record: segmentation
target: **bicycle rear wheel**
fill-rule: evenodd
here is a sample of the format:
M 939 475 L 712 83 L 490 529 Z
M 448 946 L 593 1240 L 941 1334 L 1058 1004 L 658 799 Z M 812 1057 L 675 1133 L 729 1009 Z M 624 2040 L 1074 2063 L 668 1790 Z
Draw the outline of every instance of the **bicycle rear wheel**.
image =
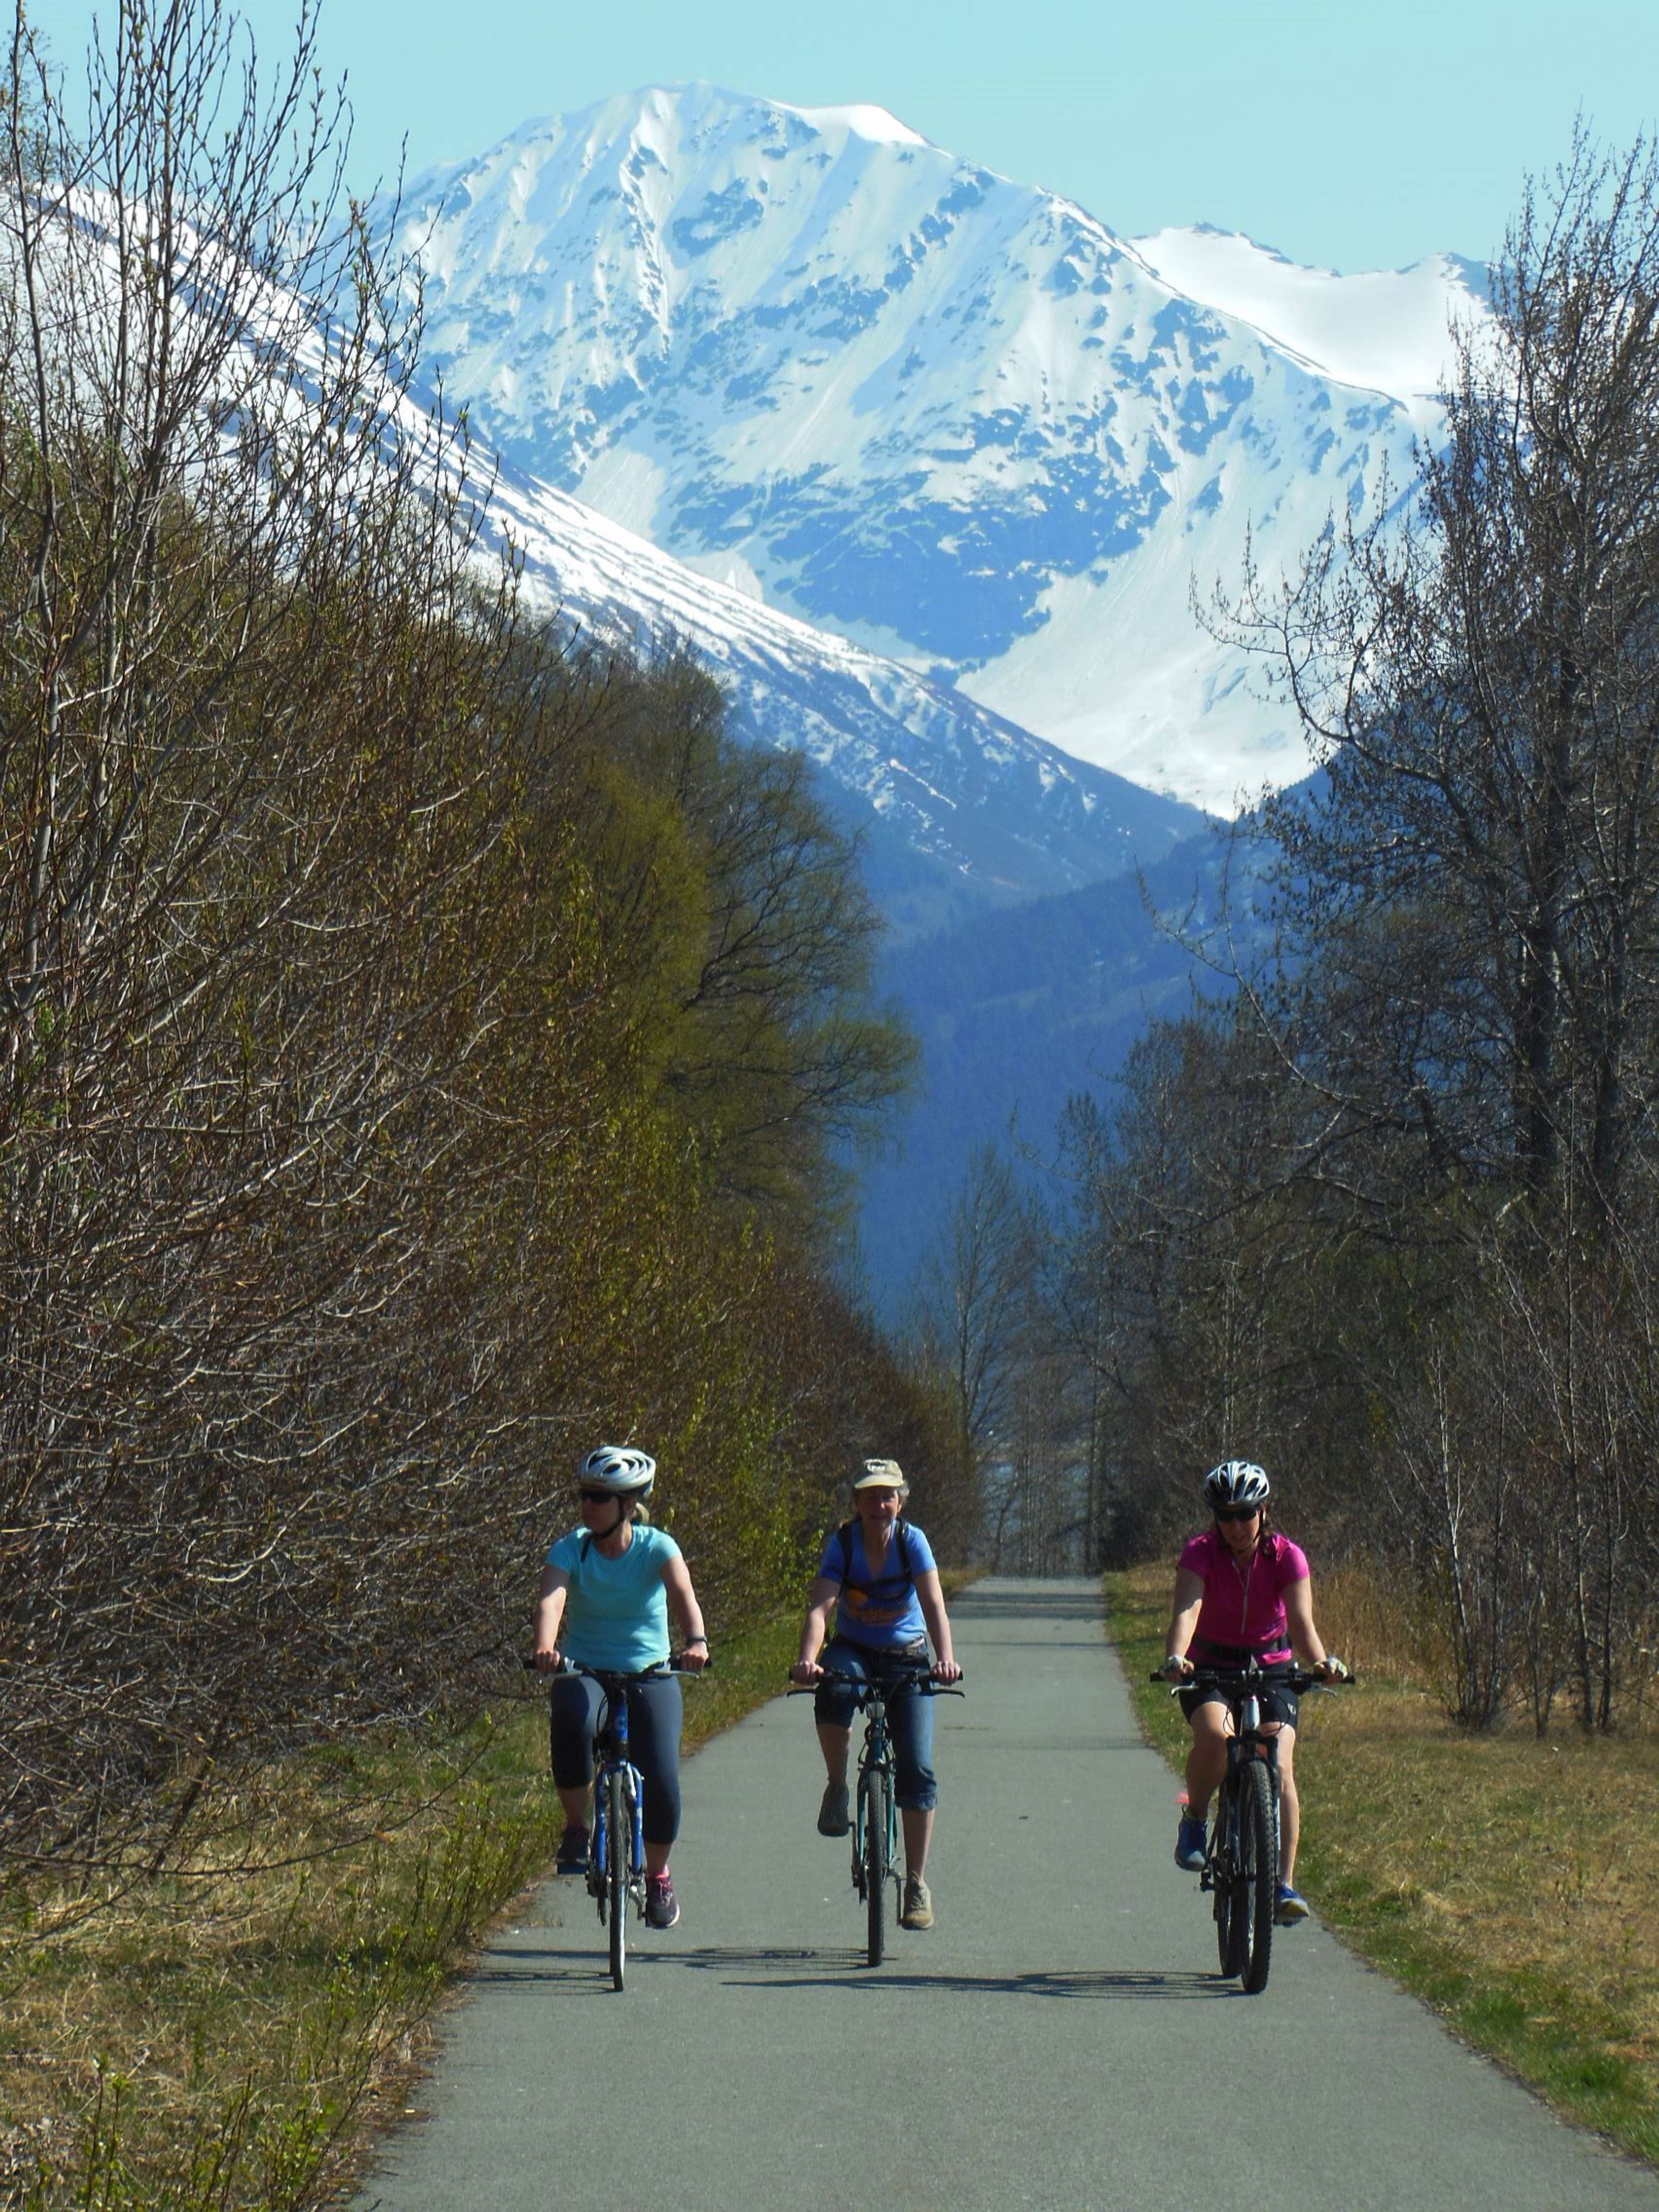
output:
M 629 1862 L 631 1838 L 631 1812 L 628 1802 L 626 1777 L 620 1766 L 615 1766 L 606 1776 L 606 1888 L 609 1920 L 610 1966 L 615 1989 L 620 1992 L 624 1986 L 627 1909 L 629 1901 Z
M 1268 1978 L 1276 1899 L 1277 1839 L 1271 1784 L 1266 1765 L 1253 1758 L 1241 1767 L 1237 1828 L 1242 1880 L 1238 1914 L 1247 1930 L 1240 1972 L 1243 1990 L 1249 1994 L 1261 1993 Z
M 866 1912 L 867 1962 L 872 1967 L 881 1964 L 884 1953 L 889 1814 L 886 1777 L 878 1767 L 860 1778 L 860 1792 L 864 1804 L 864 1891 Z

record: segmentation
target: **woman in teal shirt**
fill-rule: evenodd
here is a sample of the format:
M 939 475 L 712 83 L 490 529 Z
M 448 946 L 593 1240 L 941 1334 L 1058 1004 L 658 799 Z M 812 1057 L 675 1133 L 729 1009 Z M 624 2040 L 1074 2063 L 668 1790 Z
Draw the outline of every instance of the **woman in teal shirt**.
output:
M 672 1536 L 650 1526 L 643 1510 L 654 1485 L 655 1462 L 634 1449 L 601 1446 L 584 1456 L 577 1468 L 581 1525 L 557 1540 L 548 1553 L 538 1600 L 534 1658 L 538 1668 L 557 1674 L 551 1689 L 551 1755 L 553 1777 L 567 1820 L 556 1866 L 559 1873 L 585 1873 L 588 1853 L 594 1744 L 601 1692 L 589 1676 L 556 1674 L 564 1657 L 586 1667 L 630 1673 L 665 1662 L 670 1656 L 668 1619 L 671 1607 L 684 1641 L 683 1666 L 696 1673 L 708 1662 L 708 1647 L 700 1609 L 683 1556 Z M 627 1693 L 630 1756 L 644 1779 L 642 1826 L 647 1869 L 646 1919 L 653 1928 L 670 1929 L 680 1917 L 668 1864 L 680 1819 L 678 1761 L 683 1711 L 679 1682 L 672 1674 L 629 1685 Z

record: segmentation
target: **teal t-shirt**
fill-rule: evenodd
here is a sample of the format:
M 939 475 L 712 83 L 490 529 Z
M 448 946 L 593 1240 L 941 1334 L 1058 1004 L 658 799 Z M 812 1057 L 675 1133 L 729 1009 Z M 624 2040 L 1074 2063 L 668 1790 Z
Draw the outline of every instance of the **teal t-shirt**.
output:
M 664 1662 L 670 1656 L 667 1599 L 661 1577 L 665 1563 L 682 1555 L 674 1540 L 659 1528 L 635 1523 L 630 1545 L 618 1558 L 608 1559 L 580 1528 L 560 1538 L 547 1553 L 547 1564 L 569 1576 L 570 1583 L 558 1640 L 560 1649 L 573 1659 L 593 1668 L 633 1672 Z

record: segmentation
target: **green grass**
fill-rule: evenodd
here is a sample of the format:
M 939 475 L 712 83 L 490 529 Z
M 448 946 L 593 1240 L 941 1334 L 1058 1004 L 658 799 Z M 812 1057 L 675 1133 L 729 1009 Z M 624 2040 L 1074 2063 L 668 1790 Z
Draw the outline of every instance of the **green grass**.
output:
M 190 1838 L 183 1866 L 163 1879 L 89 1895 L 39 1880 L 0 1890 L 0 2200 L 50 2212 L 303 2212 L 337 2187 L 383 2118 L 398 2117 L 428 2051 L 429 2021 L 468 1957 L 552 1857 L 562 1821 L 547 1777 L 544 1701 L 532 1693 L 461 1729 L 388 1733 L 376 1741 L 329 1747 L 249 1782 Z M 794 1650 L 794 1615 L 720 1644 L 714 1673 L 686 1688 L 688 1749 L 777 1692 Z
M 1603 2133 L 1634 2155 L 1659 2164 L 1659 1926 L 1650 1905 L 1659 1876 L 1659 1748 L 1650 1736 L 1585 1738 L 1571 1729 L 1539 1741 L 1528 1729 L 1472 1737 L 1453 1729 L 1397 1651 L 1366 1649 L 1361 1624 L 1378 1613 L 1371 1594 L 1336 1586 L 1319 1600 L 1322 1625 L 1334 1645 L 1355 1657 L 1362 1680 L 1336 1698 L 1305 1701 L 1297 1760 L 1304 1815 L 1297 1883 L 1350 1947 L 1432 2006 L 1464 2039 L 1493 2057 L 1571 2119 Z M 1174 1700 L 1146 1679 L 1162 1655 L 1170 1577 L 1160 1568 L 1107 1577 L 1108 1614 L 1148 1740 L 1179 1765 L 1188 1736 Z

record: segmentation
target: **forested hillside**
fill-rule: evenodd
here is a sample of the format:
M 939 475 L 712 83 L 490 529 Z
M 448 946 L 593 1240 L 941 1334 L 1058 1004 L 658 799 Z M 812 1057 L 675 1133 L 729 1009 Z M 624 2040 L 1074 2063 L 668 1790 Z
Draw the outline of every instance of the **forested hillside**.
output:
M 1228 894 L 1242 918 L 1249 902 L 1241 886 L 1253 862 L 1250 840 L 1220 830 L 1178 843 L 1164 859 L 1082 889 L 966 920 L 931 937 L 889 944 L 880 960 L 878 975 L 915 1033 L 922 1052 L 918 1084 L 893 1122 L 893 1136 L 864 1167 L 860 1249 L 875 1298 L 884 1311 L 902 1312 L 925 1254 L 949 1216 L 953 1195 L 976 1152 L 1012 1140 L 1030 1183 L 1052 1152 L 1054 1120 L 1068 1097 L 1112 1085 L 1147 1025 L 1188 1012 L 1198 991 L 1218 994 L 1227 987 L 1205 957 L 1214 936 Z
M 842 1199 L 830 1146 L 858 1135 L 906 1081 L 912 1047 L 869 995 L 876 917 L 799 758 L 750 754 L 725 734 L 719 693 L 693 666 L 589 657 L 520 615 L 514 574 L 477 558 L 488 479 L 473 471 L 464 430 L 405 404 L 422 337 L 341 186 L 339 118 L 316 91 L 308 36 L 272 78 L 214 10 L 123 11 L 96 65 L 86 122 L 19 36 L 0 210 L 0 1516 L 13 1598 L 0 1625 L 0 1836 L 14 1865 L 159 1866 L 185 1812 L 263 1759 L 377 1718 L 469 1711 L 513 1669 L 545 1542 L 565 1522 L 574 1455 L 602 1438 L 647 1443 L 718 1632 L 793 1594 L 848 1455 L 876 1448 L 902 1457 L 948 1544 L 952 1466 L 921 1390 L 830 1285 L 817 1256 Z

